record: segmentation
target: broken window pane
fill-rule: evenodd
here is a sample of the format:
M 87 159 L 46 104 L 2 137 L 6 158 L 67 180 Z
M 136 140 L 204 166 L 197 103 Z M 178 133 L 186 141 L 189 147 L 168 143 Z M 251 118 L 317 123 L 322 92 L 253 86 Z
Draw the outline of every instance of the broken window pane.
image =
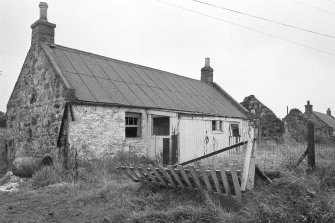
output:
M 137 133 L 138 128 L 136 127 L 126 127 L 126 137 L 138 137 L 138 131 Z
M 125 134 L 126 138 L 131 138 L 140 137 L 141 135 L 140 131 L 141 131 L 140 119 L 141 115 L 140 113 L 133 113 L 127 112 L 126 115 L 125 119 L 126 123 L 125 130 Z

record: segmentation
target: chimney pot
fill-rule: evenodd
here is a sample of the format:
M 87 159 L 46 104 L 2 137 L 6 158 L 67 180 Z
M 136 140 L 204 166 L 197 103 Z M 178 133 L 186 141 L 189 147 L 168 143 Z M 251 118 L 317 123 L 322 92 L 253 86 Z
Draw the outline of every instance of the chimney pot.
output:
M 205 67 L 210 67 L 210 58 L 205 58 Z
M 40 13 L 40 20 L 48 21 L 47 20 L 47 14 L 48 4 L 45 2 L 41 2 L 39 3 Z
M 327 115 L 331 116 L 331 111 L 329 107 L 327 110 Z

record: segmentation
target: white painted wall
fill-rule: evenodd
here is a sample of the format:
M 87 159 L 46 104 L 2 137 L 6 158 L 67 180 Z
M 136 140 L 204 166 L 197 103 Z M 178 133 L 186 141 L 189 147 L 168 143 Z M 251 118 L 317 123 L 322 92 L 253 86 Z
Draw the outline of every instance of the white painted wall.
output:
M 239 124 L 239 129 L 241 137 L 239 141 L 244 141 L 248 139 L 248 134 L 249 128 L 248 121 L 240 119 L 229 118 L 215 117 L 194 117 L 186 116 L 180 118 L 179 130 L 180 136 L 180 152 L 179 161 L 182 162 L 210 153 L 223 148 L 229 146 L 229 138 L 230 134 L 229 127 L 231 123 Z M 212 131 L 212 120 L 218 120 L 223 121 L 223 131 Z

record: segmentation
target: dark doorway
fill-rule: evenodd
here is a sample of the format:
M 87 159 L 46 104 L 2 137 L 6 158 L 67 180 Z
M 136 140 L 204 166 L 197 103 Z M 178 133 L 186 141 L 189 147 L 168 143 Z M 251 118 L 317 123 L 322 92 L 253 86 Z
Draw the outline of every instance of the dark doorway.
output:
M 163 165 L 167 165 L 170 164 L 170 152 L 169 154 L 170 141 L 169 143 L 170 139 L 168 138 L 163 138 Z
M 171 160 L 171 165 L 173 165 L 177 163 L 178 161 L 178 153 L 177 155 L 178 147 L 178 135 L 172 135 L 171 138 L 172 142 L 171 151 L 172 149 Z

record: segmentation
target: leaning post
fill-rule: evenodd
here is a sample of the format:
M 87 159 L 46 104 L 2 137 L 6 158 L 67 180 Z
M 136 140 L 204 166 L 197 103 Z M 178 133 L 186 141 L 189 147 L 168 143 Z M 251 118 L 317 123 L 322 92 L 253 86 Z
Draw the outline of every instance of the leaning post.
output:
M 307 133 L 308 148 L 307 146 L 308 154 L 308 167 L 312 169 L 316 168 L 315 167 L 315 149 L 314 132 L 314 123 L 312 121 L 308 121 L 307 126 Z

